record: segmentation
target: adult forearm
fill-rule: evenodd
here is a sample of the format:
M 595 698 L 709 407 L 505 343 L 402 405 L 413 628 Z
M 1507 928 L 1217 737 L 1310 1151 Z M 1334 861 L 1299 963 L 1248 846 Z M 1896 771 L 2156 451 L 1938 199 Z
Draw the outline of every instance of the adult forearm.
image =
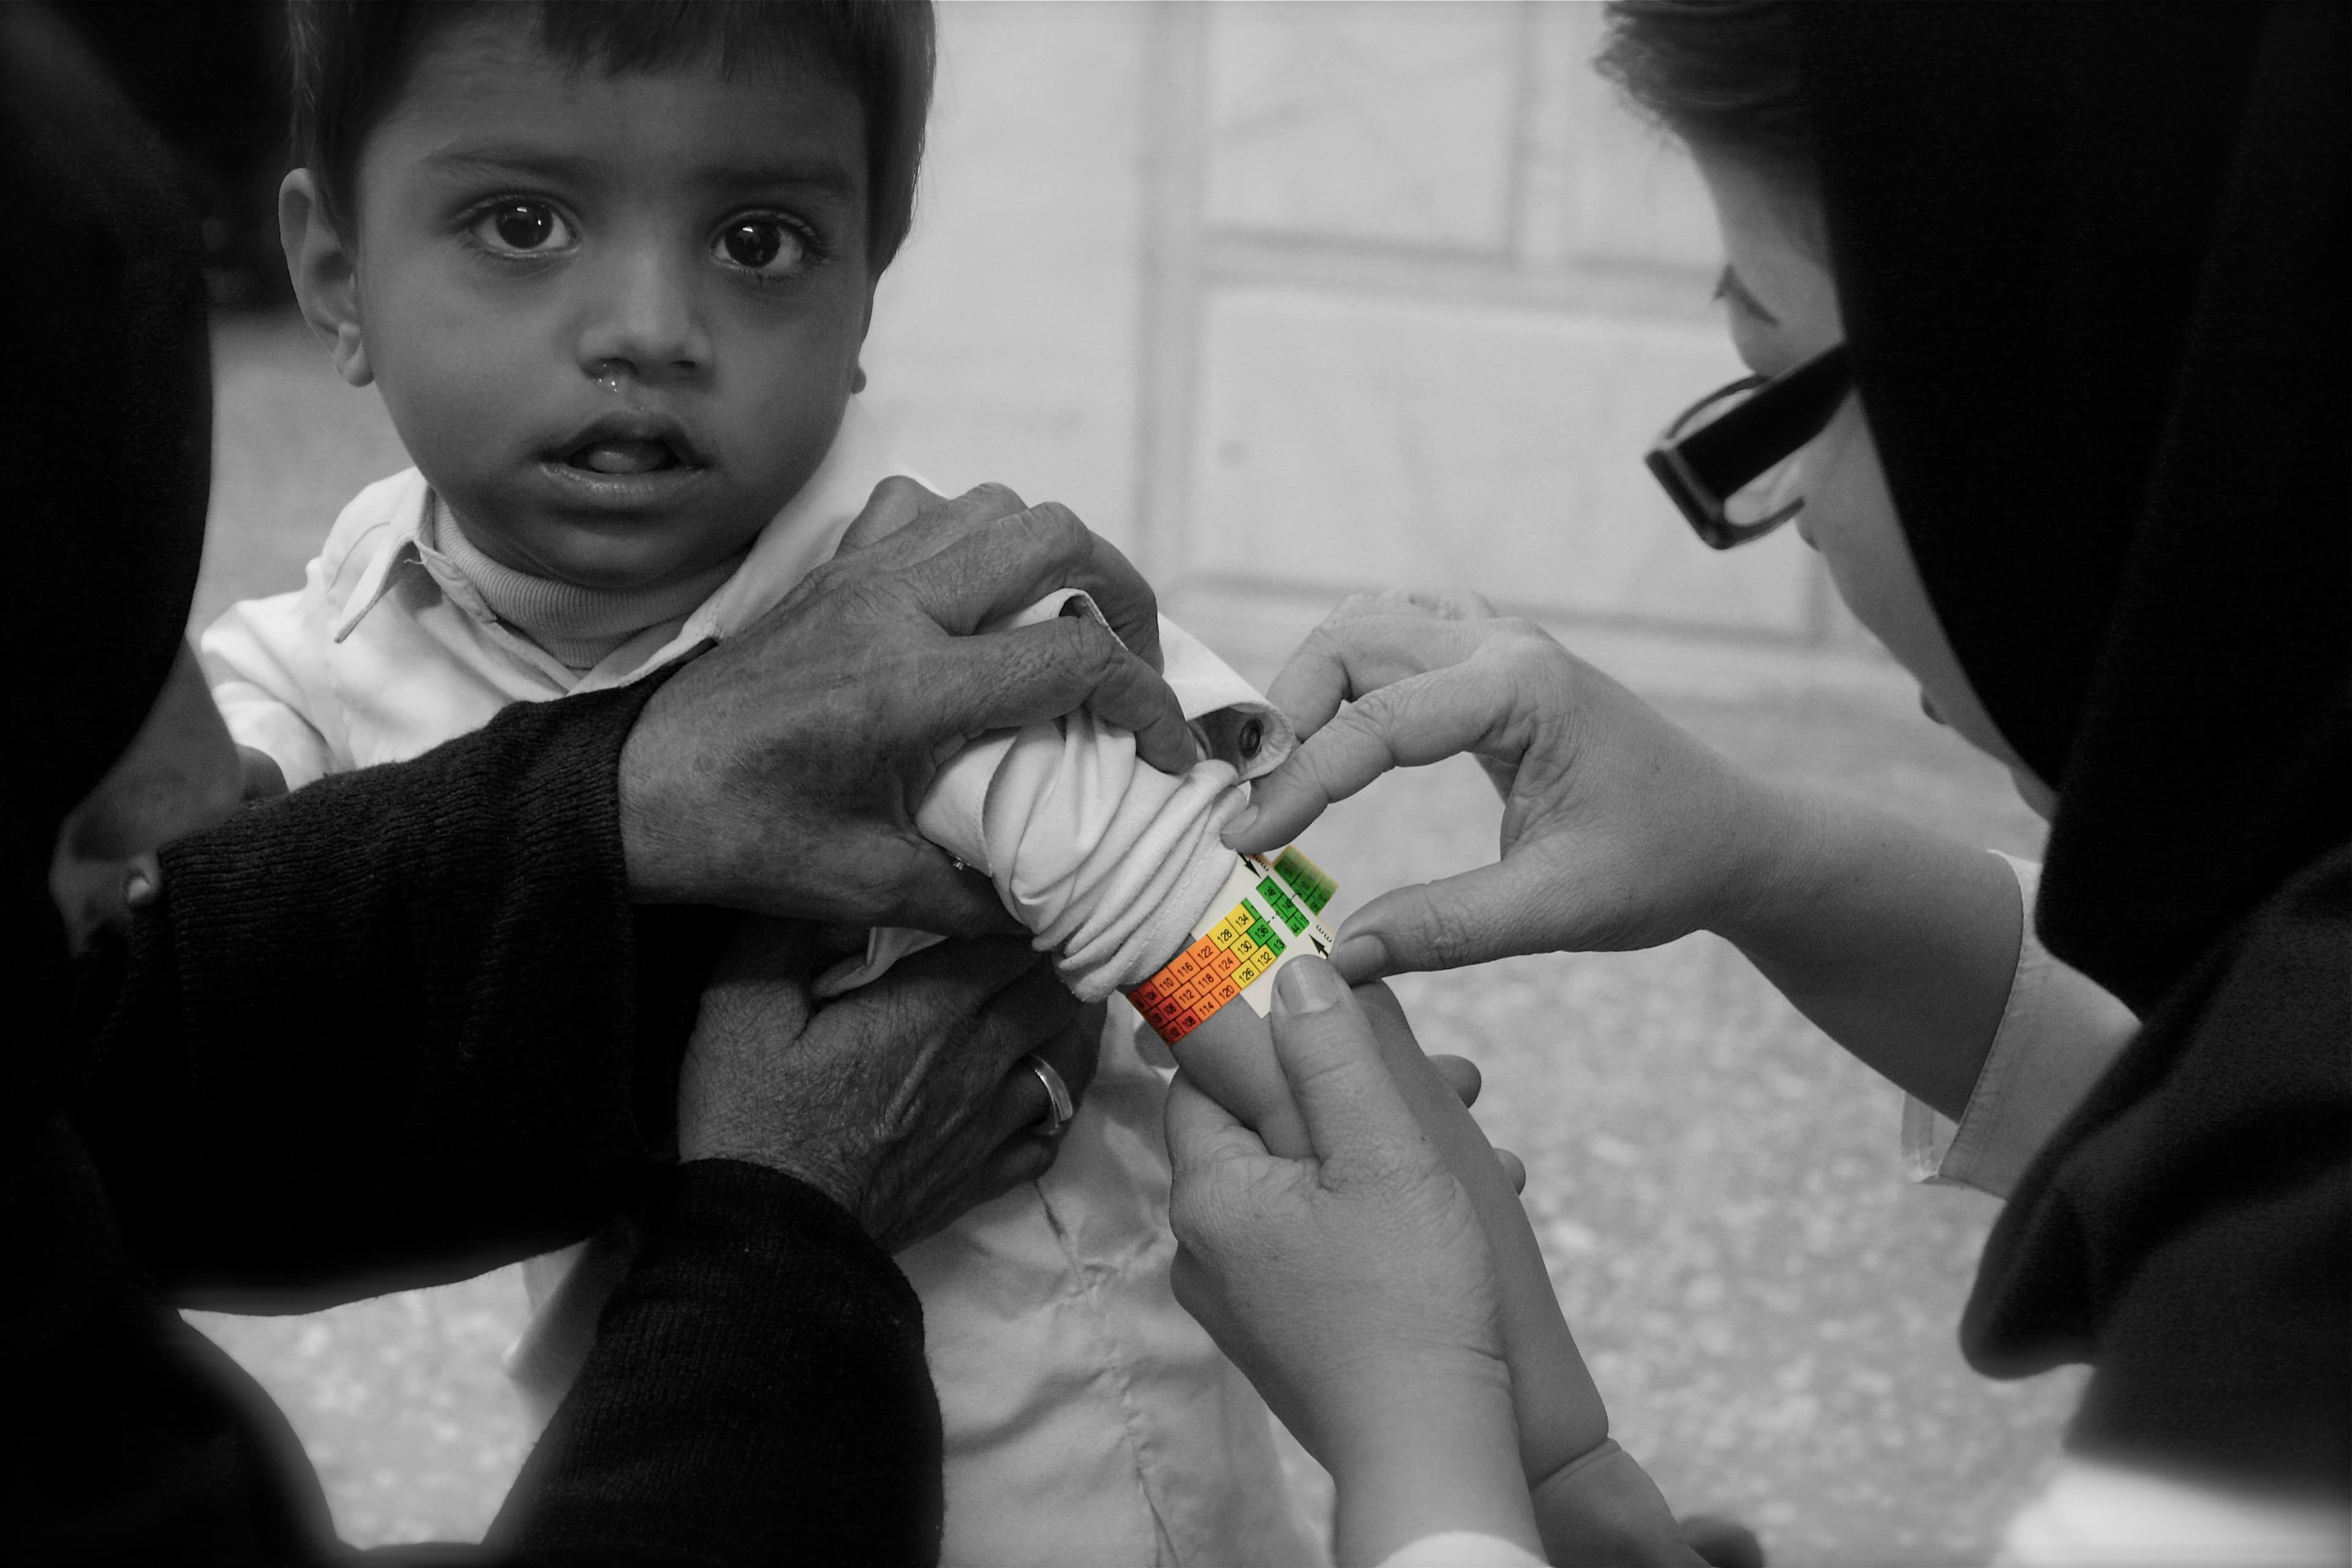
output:
M 488 1541 L 533 1563 L 622 1562 L 925 1563 L 936 1560 L 942 1508 L 940 1415 L 922 1352 L 920 1308 L 907 1280 L 844 1210 L 804 1184 L 748 1163 L 702 1160 L 678 1168 L 657 1193 L 645 1250 L 604 1313 L 589 1363 L 533 1453 Z
M 583 1233 L 645 1173 L 635 1105 L 637 1037 L 647 1019 L 644 928 L 629 902 L 614 816 L 613 767 L 638 698 L 624 693 L 512 709 L 484 730 L 409 762 L 322 781 L 166 851 L 159 905 L 139 921 L 77 1115 L 128 1231 L 158 1277 L 174 1287 L 350 1292 L 415 1282 Z
M 1874 808 L 1810 792 L 1759 789 L 1747 834 L 1749 859 L 1727 884 L 1731 890 L 1708 926 L 1734 942 L 1800 1010 L 1864 1062 L 1946 1115 L 1958 1117 L 1965 1108 L 2007 1004 L 2022 934 L 2021 904 L 2014 876 L 1997 856 Z

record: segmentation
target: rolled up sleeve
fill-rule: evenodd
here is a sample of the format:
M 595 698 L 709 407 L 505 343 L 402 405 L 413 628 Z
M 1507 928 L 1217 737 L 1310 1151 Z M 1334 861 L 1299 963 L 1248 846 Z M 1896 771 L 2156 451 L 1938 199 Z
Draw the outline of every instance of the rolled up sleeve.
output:
M 2084 1097 L 2139 1027 L 2137 1018 L 2114 995 L 2050 953 L 2033 932 L 2040 869 L 2038 864 L 2002 855 L 2017 878 L 2022 910 L 2022 936 L 2011 993 L 2000 1026 L 1962 1118 L 1956 1123 L 1913 1097 L 1905 1098 L 1901 1140 L 1907 1173 L 1914 1182 L 1966 1186 L 2005 1199 L 2039 1148 Z

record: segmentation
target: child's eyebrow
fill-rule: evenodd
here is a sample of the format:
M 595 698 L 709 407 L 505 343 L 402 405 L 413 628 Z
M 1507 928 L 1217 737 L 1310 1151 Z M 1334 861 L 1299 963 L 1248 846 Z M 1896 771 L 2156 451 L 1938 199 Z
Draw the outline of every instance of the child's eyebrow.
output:
M 845 198 L 857 195 L 861 183 L 850 169 L 833 158 L 818 158 L 767 163 L 751 163 L 714 166 L 699 172 L 699 180 L 712 188 L 724 191 L 749 191 L 787 186 L 812 189 Z
M 429 155 L 422 162 L 427 174 L 457 179 L 525 176 L 558 182 L 582 183 L 593 178 L 603 167 L 603 161 L 535 147 L 476 146 L 447 149 Z M 855 173 L 836 159 L 816 158 L 717 165 L 695 171 L 695 184 L 728 193 L 795 187 L 848 198 L 856 195 L 861 184 Z
M 557 179 L 578 179 L 593 172 L 596 161 L 533 148 L 467 147 L 434 152 L 422 161 L 425 173 L 453 177 L 507 176 L 520 174 Z

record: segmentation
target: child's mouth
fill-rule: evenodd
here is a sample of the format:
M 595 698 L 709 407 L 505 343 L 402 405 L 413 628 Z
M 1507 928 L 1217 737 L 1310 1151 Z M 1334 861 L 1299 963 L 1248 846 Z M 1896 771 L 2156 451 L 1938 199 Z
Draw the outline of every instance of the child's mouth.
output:
M 606 475 L 633 475 L 659 471 L 680 466 L 678 457 L 667 442 L 652 438 L 606 438 L 589 443 L 570 453 L 566 460 L 571 466 Z

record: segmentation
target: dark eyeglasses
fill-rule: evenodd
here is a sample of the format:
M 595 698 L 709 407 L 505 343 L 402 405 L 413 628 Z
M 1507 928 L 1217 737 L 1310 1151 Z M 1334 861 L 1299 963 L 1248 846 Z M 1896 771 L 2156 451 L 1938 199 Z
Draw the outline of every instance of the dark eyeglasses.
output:
M 1823 429 L 1851 388 L 1851 371 L 1844 345 L 1840 343 L 1778 377 L 1748 376 L 1719 389 L 1688 408 L 1670 425 L 1644 461 L 1706 543 L 1724 551 L 1768 533 L 1801 511 L 1801 448 Z

